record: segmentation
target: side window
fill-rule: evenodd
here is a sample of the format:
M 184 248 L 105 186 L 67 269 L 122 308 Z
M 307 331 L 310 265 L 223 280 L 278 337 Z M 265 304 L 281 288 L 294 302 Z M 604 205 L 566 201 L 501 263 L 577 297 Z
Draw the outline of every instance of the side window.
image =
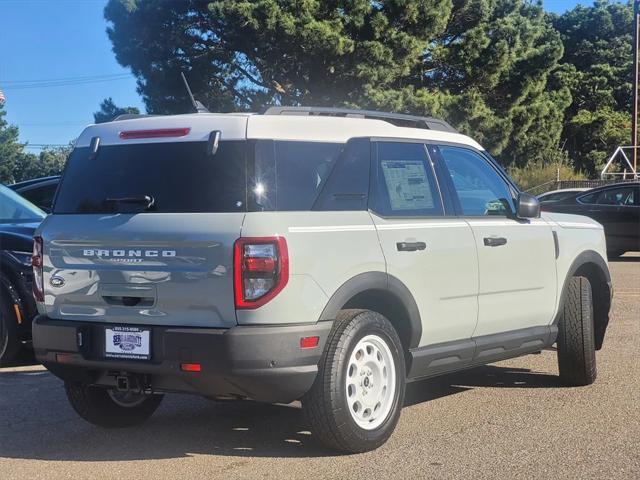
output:
M 609 189 L 601 191 L 596 198 L 596 203 L 600 205 L 629 206 L 637 205 L 637 201 L 635 199 L 635 192 L 633 187 L 620 187 L 622 188 Z
M 461 206 L 463 215 L 468 216 L 504 216 L 514 212 L 513 198 L 509 186 L 493 167 L 479 154 L 471 150 L 462 147 L 446 146 L 429 147 L 434 156 L 439 154 L 444 161 L 450 175 Z
M 349 140 L 337 159 L 335 165 L 325 183 L 319 196 L 313 206 L 313 210 L 323 211 L 367 210 L 370 175 L 370 161 L 371 155 L 370 142 L 368 138 L 354 138 Z
M 51 212 L 51 207 L 57 186 L 57 183 L 54 184 L 42 186 L 25 191 L 22 195 L 30 201 L 41 208 L 48 212 Z
M 375 184 L 374 197 L 372 201 L 372 210 L 384 216 L 439 216 L 444 215 L 439 191 L 424 144 L 415 143 L 387 142 L 377 142 L 375 146 Z
M 332 143 L 288 141 L 258 140 L 255 147 L 255 159 L 253 170 L 249 169 L 249 183 L 250 191 L 254 198 L 250 200 L 250 209 L 260 211 L 293 211 L 310 210 L 332 169 L 335 161 L 344 148 L 343 144 Z
M 592 193 L 590 194 L 584 195 L 578 198 L 579 202 L 585 204 L 595 204 L 597 200 L 598 194 L 599 193 Z

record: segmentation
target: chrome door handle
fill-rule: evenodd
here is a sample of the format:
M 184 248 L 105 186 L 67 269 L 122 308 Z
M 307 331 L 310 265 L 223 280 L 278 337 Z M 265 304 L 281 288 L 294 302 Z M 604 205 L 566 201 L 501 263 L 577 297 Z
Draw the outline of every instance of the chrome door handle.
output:
M 398 251 L 416 251 L 425 250 L 426 248 L 426 243 L 424 242 L 397 242 L 396 246 Z
M 484 240 L 484 244 L 485 246 L 494 247 L 501 246 L 507 244 L 507 239 L 503 237 L 485 237 Z

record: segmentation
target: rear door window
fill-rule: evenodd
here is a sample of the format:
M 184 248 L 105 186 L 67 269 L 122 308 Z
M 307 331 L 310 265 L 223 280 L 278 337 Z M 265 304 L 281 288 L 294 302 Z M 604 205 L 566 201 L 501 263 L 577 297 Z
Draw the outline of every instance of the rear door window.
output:
M 372 203 L 372 210 L 384 216 L 435 216 L 444 215 L 439 191 L 431 165 L 426 152 L 425 145 L 418 143 L 388 142 L 376 142 L 375 147 L 375 166 L 376 186 Z
M 630 206 L 637 205 L 636 192 L 633 186 L 623 187 L 603 190 L 598 195 L 595 202 L 599 205 L 624 206 Z
M 122 213 L 156 212 L 161 213 L 228 212 L 246 211 L 246 177 L 247 143 L 243 141 L 221 142 L 217 152 L 213 157 L 206 154 L 207 142 L 146 143 L 108 146 L 101 146 L 95 159 L 89 157 L 89 147 L 75 149 L 68 162 L 54 206 L 54 214 Z M 138 198 L 142 196 L 153 197 L 153 205 L 147 209 L 145 204 L 116 201 L 113 199 Z

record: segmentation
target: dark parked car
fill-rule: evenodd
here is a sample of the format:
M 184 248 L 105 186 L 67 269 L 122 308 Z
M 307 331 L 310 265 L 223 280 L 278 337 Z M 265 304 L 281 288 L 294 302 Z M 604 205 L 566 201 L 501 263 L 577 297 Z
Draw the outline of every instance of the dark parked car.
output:
M 609 185 L 593 189 L 586 192 L 580 192 L 562 200 L 541 202 L 541 210 L 546 211 L 576 214 L 588 216 L 599 222 L 604 226 L 607 244 L 607 250 L 610 257 L 615 258 L 629 251 L 640 251 L 640 182 L 628 182 Z
M 0 185 L 0 365 L 10 362 L 20 350 L 24 343 L 31 340 L 31 321 L 37 312 L 32 293 L 32 271 L 31 260 L 33 244 L 33 232 L 47 214 L 7 187 Z
M 50 213 L 53 200 L 58 184 L 60 180 L 60 176 L 48 176 L 20 182 L 7 186 L 16 192 L 44 211 Z
M 578 193 L 587 191 L 590 188 L 570 188 L 566 189 L 562 189 L 546 192 L 537 196 L 537 197 L 540 202 L 551 201 L 556 201 L 571 197 Z

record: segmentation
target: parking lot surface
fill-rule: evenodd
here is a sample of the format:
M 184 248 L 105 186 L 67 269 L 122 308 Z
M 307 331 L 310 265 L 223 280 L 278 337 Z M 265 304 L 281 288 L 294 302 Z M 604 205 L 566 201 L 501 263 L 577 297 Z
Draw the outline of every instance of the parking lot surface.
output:
M 48 478 L 133 478 L 138 479 L 179 478 L 243 478 L 252 479 L 319 478 L 362 479 L 393 478 L 640 478 L 640 255 L 610 263 L 615 291 L 612 315 L 603 350 L 597 356 L 599 375 L 594 386 L 567 389 L 558 385 L 556 354 L 552 350 L 414 384 L 408 386 L 406 405 L 396 431 L 388 443 L 376 451 L 358 455 L 339 455 L 323 450 L 314 443 L 299 406 L 264 405 L 251 402 L 218 403 L 195 397 L 169 395 L 149 422 L 135 429 L 103 430 L 83 422 L 68 406 L 61 382 L 37 364 L 0 369 L 0 479 Z

